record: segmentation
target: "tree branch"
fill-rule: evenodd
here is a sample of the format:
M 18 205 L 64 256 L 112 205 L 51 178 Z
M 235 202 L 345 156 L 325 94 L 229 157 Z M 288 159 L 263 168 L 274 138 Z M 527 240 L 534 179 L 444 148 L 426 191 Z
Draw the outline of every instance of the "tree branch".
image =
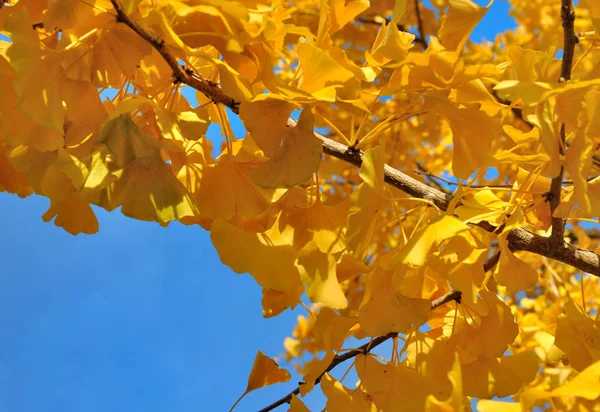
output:
M 561 238 L 562 242 L 558 247 L 547 238 L 532 233 L 522 228 L 510 230 L 507 239 L 511 250 L 521 250 L 539 254 L 546 257 L 563 262 L 583 271 L 600 277 L 600 256 L 593 251 L 587 250 L 568 244 Z M 216 103 L 220 103 L 228 107 L 235 113 L 239 113 L 239 103 L 224 94 L 221 90 L 196 76 L 188 73 L 180 67 L 174 57 L 161 40 L 157 39 L 134 22 L 126 15 L 117 0 L 111 0 L 118 14 L 118 21 L 124 22 L 135 32 L 151 44 L 161 55 L 173 70 L 176 77 L 182 82 L 203 93 Z M 429 200 L 441 210 L 446 210 L 452 197 L 393 168 L 388 165 L 384 165 L 385 182 L 411 196 Z M 330 139 L 318 133 L 314 133 L 322 142 L 324 153 L 337 158 L 358 167 L 362 164 L 363 152 Z M 484 221 L 477 225 L 488 232 L 494 233 L 498 228 Z M 287 123 L 292 127 L 296 125 L 296 121 L 290 118 Z M 571 0 L 562 0 L 567 3 Z
M 362 354 L 366 354 L 389 339 L 395 338 L 398 334 L 397 332 L 391 332 L 386 335 L 374 338 L 369 342 L 361 346 L 357 349 L 346 352 L 340 355 L 336 355 L 328 366 L 325 371 L 320 374 L 315 381 L 315 385 L 319 384 L 325 374 L 334 369 L 337 365 Z M 462 299 L 462 292 L 456 290 L 448 293 L 431 302 L 431 310 L 448 303 L 454 301 L 460 304 Z M 299 386 L 288 394 L 275 402 L 260 410 L 259 412 L 267 412 L 272 410 L 279 406 L 290 402 L 293 395 L 298 395 L 300 392 L 300 386 Z
M 190 69 L 184 69 L 170 51 L 163 40 L 154 36 L 131 19 L 124 11 L 119 0 L 110 0 L 117 13 L 117 21 L 126 25 L 155 48 L 172 70 L 174 78 L 179 82 L 186 84 L 199 91 L 215 103 L 219 103 L 228 107 L 237 114 L 239 111 L 239 103 L 232 98 L 224 94 L 220 88 L 213 84 L 201 78 Z
M 566 82 L 570 80 L 574 54 L 575 45 L 578 40 L 574 30 L 575 12 L 572 4 L 572 0 L 562 0 L 561 11 L 561 17 L 564 36 L 563 56 L 562 61 L 559 82 Z M 550 242 L 556 247 L 560 247 L 565 244 L 564 239 L 564 229 L 565 223 L 562 217 L 554 217 L 554 212 L 560 203 L 562 184 L 564 172 L 564 166 L 561 164 L 558 176 L 554 177 L 551 182 L 551 186 L 548 198 L 550 210 L 552 218 L 552 232 L 550 238 Z M 564 155 L 564 151 L 566 140 L 566 134 L 565 125 L 562 124 L 560 130 L 559 152 L 561 157 Z
M 419 0 L 414 0 L 415 11 L 417 22 L 418 34 L 419 34 L 417 38 L 414 41 L 419 42 L 424 46 L 425 50 L 428 46 L 425 33 L 423 29 L 422 19 L 420 13 L 420 4 Z

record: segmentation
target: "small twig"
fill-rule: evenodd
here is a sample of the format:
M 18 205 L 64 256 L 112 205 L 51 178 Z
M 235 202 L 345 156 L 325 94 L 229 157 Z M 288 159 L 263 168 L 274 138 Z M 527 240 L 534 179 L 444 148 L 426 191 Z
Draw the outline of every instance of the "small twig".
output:
M 429 183 L 436 187 L 439 190 L 447 194 L 451 194 L 446 188 L 442 186 L 438 180 L 442 181 L 445 183 L 450 184 L 451 182 L 432 174 L 419 162 L 415 159 L 415 163 L 418 169 L 415 172 L 424 176 L 425 176 Z
M 417 42 L 421 43 L 426 50 L 428 46 L 425 33 L 423 29 L 422 19 L 420 13 L 420 7 L 419 0 L 414 0 L 415 10 L 417 20 L 418 36 L 415 40 Z
M 315 385 L 319 384 L 325 374 L 329 372 L 340 364 L 359 355 L 368 353 L 378 346 L 390 339 L 397 337 L 398 332 L 391 332 L 384 336 L 377 337 L 366 343 L 354 350 L 349 351 L 341 355 L 336 355 L 324 372 L 323 372 L 315 379 Z M 462 292 L 454 290 L 431 302 L 431 310 L 450 302 L 454 301 L 460 304 L 462 297 Z M 288 394 L 259 411 L 260 412 L 268 412 L 284 404 L 289 403 L 294 395 L 298 395 L 300 392 L 300 386 L 299 386 Z

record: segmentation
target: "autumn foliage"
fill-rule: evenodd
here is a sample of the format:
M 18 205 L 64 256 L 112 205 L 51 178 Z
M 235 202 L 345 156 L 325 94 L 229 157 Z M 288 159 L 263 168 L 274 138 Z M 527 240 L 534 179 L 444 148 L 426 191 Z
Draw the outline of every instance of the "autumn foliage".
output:
M 1 0 L 0 5 L 0 181 L 0 190 L 26 197 L 35 193 L 51 200 L 42 218 L 73 234 L 98 232 L 99 226 L 92 205 L 166 226 L 173 220 L 207 229 L 223 263 L 239 274 L 249 273 L 263 289 L 263 315 L 270 318 L 307 301 L 313 302 L 284 343 L 286 356 L 304 376 L 298 388 L 264 410 L 288 403 L 291 411 L 306 411 L 301 397 L 320 384 L 330 411 L 469 411 L 477 398 L 478 411 L 528 410 L 536 406 L 564 410 L 591 411 L 600 397 L 600 256 L 595 252 L 600 237 L 594 227 L 600 215 L 600 157 L 596 157 L 600 135 L 600 1 L 510 0 L 511 14 L 520 26 L 480 45 L 469 41 L 469 35 L 489 9 L 468 0 L 433 0 L 431 8 L 415 0 L 49 0 Z M 259 351 L 245 392 L 290 379 L 289 373 Z M 209 125 L 217 123 L 225 140 L 216 159 L 206 133 Z M 336 367 L 355 370 L 359 382 L 338 381 L 327 372 Z M 229 121 L 238 115 L 248 134 L 236 140 Z M 389 352 L 371 352 L 383 342 L 391 343 Z M 353 336 L 362 346 L 350 350 L 345 344 Z M 510 396 L 514 404 L 489 399 Z

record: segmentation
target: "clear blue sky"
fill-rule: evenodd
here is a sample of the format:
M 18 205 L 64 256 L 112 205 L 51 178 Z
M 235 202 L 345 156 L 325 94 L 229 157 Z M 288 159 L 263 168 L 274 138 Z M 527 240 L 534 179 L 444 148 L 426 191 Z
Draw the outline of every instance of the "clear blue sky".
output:
M 249 275 L 237 275 L 221 264 L 207 233 L 199 227 L 185 227 L 176 223 L 167 228 L 126 218 L 118 212 L 109 213 L 96 209 L 101 231 L 93 236 L 72 236 L 52 224 L 44 223 L 40 218 L 49 205 L 46 199 L 34 196 L 25 200 L 0 192 L 0 215 L 5 217 L 2 229 L 0 287 L 0 412 L 105 412 L 109 411 L 144 412 L 227 411 L 244 389 L 257 349 L 274 358 L 283 352 L 282 340 L 291 333 L 297 315 L 305 310 L 289 311 L 273 319 L 263 319 L 261 312 L 261 290 Z M 255 411 L 294 389 L 301 377 L 295 374 L 289 383 L 276 385 L 251 393 L 237 406 L 236 411 Z M 508 18 L 506 1 L 498 0 L 472 36 L 473 40 L 493 39 L 494 34 L 515 24 Z M 316 391 L 304 400 L 311 410 L 321 410 L 325 404 L 322 395 Z

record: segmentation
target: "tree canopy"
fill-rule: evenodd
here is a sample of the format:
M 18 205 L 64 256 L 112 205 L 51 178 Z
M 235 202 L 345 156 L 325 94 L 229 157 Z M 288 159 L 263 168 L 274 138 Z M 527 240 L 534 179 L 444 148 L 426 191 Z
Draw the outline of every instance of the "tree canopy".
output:
M 264 412 L 288 403 L 291 411 L 306 411 L 301 397 L 320 384 L 330 411 L 470 410 L 474 398 L 480 411 L 527 410 L 535 406 L 566 410 L 591 410 L 600 395 L 599 235 L 594 223 L 600 216 L 600 53 L 600 2 L 583 0 L 510 0 L 511 14 L 519 27 L 497 35 L 493 42 L 473 43 L 468 36 L 490 8 L 467 0 L 325 0 L 0 0 L 0 57 L 0 190 L 26 197 L 34 193 L 49 198 L 50 206 L 42 217 L 74 235 L 100 230 L 92 205 L 166 226 L 173 220 L 207 229 L 223 263 L 239 274 L 249 273 L 263 289 L 263 317 L 271 317 L 302 304 L 307 310 L 284 343 L 286 360 L 296 363 L 304 378 L 296 390 L 265 406 Z M 290 373 L 259 350 L 245 392 L 290 379 Z M 216 158 L 206 134 L 210 124 L 218 125 L 225 140 Z M 345 382 L 328 374 L 337 367 L 355 370 L 359 382 Z M 248 133 L 241 140 L 234 137 L 230 120 L 238 115 Z M 392 342 L 389 353 L 371 352 L 384 342 Z M 359 339 L 362 346 L 348 349 L 349 338 Z M 190 88 L 196 91 L 195 101 L 183 95 Z M 490 400 L 510 396 L 517 402 Z

